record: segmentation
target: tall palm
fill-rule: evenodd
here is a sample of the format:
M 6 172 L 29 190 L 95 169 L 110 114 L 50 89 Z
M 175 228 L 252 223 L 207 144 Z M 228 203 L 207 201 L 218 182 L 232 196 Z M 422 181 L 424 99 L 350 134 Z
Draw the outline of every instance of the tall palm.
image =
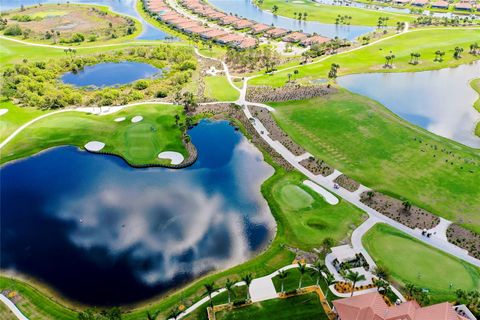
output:
M 281 293 L 285 292 L 284 291 L 284 282 L 285 280 L 288 276 L 288 272 L 283 270 L 280 270 L 278 273 L 278 277 L 281 281 Z
M 213 282 L 211 283 L 204 284 L 204 289 L 205 287 L 206 292 L 209 297 L 210 306 L 213 308 L 212 294 L 215 290 L 214 284 Z
M 228 303 L 232 302 L 231 301 L 231 294 L 233 290 L 234 284 L 234 282 L 227 278 L 227 280 L 225 284 L 225 288 L 228 294 Z
M 306 265 L 307 264 L 304 264 L 298 263 L 298 269 L 300 273 L 299 284 L 298 288 L 300 289 L 302 287 L 302 283 L 303 277 L 307 270 Z
M 172 319 L 176 320 L 181 313 L 181 312 L 177 305 L 176 307 L 175 307 L 171 310 L 170 310 L 169 314 L 168 319 Z M 155 319 L 154 317 L 153 319 Z
M 354 272 L 350 271 L 346 276 L 346 279 L 350 280 L 352 283 L 352 291 L 351 296 L 353 296 L 356 283 L 359 281 L 363 281 L 367 279 L 366 278 L 363 274 L 359 274 L 358 272 Z
M 327 288 L 325 297 L 327 300 L 328 295 L 330 291 L 329 287 L 337 282 L 335 278 L 330 272 L 326 273 L 325 281 L 327 284 Z
M 251 299 L 250 298 L 249 288 L 251 283 L 253 279 L 252 274 L 251 275 L 250 273 L 243 276 L 242 279 L 245 283 L 247 287 L 247 300 Z
M 159 311 L 152 312 L 148 311 L 147 310 L 146 315 L 147 320 L 153 320 L 157 319 L 158 315 L 161 312 Z
M 326 266 L 323 260 L 319 259 L 317 259 L 314 264 L 313 267 L 313 271 L 317 278 L 316 283 L 317 287 L 319 284 L 320 279 L 322 276 L 322 272 L 327 271 Z

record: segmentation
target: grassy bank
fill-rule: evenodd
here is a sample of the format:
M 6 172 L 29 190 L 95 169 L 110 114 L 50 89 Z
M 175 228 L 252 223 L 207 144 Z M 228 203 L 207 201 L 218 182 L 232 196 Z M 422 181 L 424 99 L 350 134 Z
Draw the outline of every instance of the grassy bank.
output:
M 309 152 L 367 186 L 394 196 L 405 199 L 435 214 L 457 222 L 474 231 L 480 232 L 480 207 L 478 182 L 480 178 L 480 151 L 462 145 L 430 133 L 403 120 L 375 101 L 341 89 L 338 93 L 319 98 L 270 104 L 277 109 L 273 114 L 280 125 L 292 138 Z
M 120 156 L 133 165 L 153 164 L 169 164 L 169 160 L 161 160 L 157 158 L 158 154 L 163 151 L 177 151 L 187 157 L 187 152 L 182 142 L 182 132 L 179 127 L 175 125 L 175 115 L 180 116 L 180 122 L 184 121 L 183 110 L 181 106 L 161 105 L 155 105 L 151 104 L 132 107 L 110 115 L 101 116 L 73 111 L 55 114 L 40 120 L 26 128 L 2 149 L 2 156 L 0 163 L 2 163 L 32 155 L 48 148 L 64 145 L 72 145 L 83 147 L 88 141 L 100 141 L 106 144 L 102 152 L 112 153 Z M 137 115 L 143 116 L 143 120 L 137 123 L 132 123 L 131 119 Z M 113 120 L 119 117 L 125 117 L 126 120 L 119 122 Z
M 305 80 L 326 78 L 332 63 L 340 64 L 338 75 L 369 72 L 398 72 L 430 70 L 456 66 L 476 60 L 480 57 L 468 53 L 469 45 L 480 40 L 480 28 L 435 28 L 433 29 L 413 30 L 368 46 L 364 46 L 357 50 L 329 56 L 317 63 L 295 67 L 299 72 L 296 78 L 305 78 Z M 277 87 L 283 86 L 288 81 L 288 74 L 293 72 L 293 70 L 278 71 L 272 75 L 262 75 L 251 80 L 248 84 L 255 85 L 267 85 Z M 385 56 L 392 54 L 395 56 L 392 69 L 384 68 Z M 419 65 L 413 65 L 409 63 L 412 52 L 418 52 L 421 56 Z M 458 59 L 453 58 L 454 48 L 458 46 L 464 48 L 463 58 Z M 435 54 L 437 50 L 446 52 L 442 62 L 434 62 Z M 278 69 L 283 68 L 279 65 Z
M 277 5 L 278 9 L 275 14 L 296 19 L 298 16 L 293 13 L 307 13 L 307 21 L 317 21 L 330 24 L 335 24 L 338 15 L 345 16 L 352 16 L 349 20 L 351 25 L 377 26 L 379 18 L 389 17 L 387 24 L 389 26 L 396 26 L 397 22 L 414 22 L 416 15 L 388 12 L 382 12 L 371 9 L 367 9 L 335 5 L 326 5 L 317 3 L 307 0 L 293 1 L 287 2 L 279 0 L 264 0 L 259 6 L 264 10 L 272 11 L 273 6 Z
M 205 93 L 204 91 L 205 96 L 214 100 L 219 101 L 236 101 L 239 97 L 239 92 L 232 87 L 225 76 L 208 76 L 204 78 L 205 84 Z
M 280 320 L 294 319 L 299 320 L 317 319 L 318 320 L 328 320 L 327 316 L 324 312 L 317 294 L 315 292 L 285 299 L 274 299 L 252 304 L 248 306 L 232 310 L 226 310 L 215 313 L 216 319 L 221 320 L 251 319 L 264 320 L 272 319 L 273 314 L 275 319 Z
M 0 109 L 6 109 L 9 111 L 1 116 L 0 117 L 0 141 L 2 141 L 6 138 L 12 133 L 19 127 L 25 123 L 41 115 L 46 113 L 46 111 L 42 111 L 34 108 L 24 108 L 17 106 L 10 101 L 6 100 L 0 100 Z
M 408 282 L 429 290 L 429 294 L 432 299 L 432 303 L 436 302 L 451 301 L 455 299 L 455 290 L 460 289 L 467 290 L 477 290 L 480 286 L 480 269 L 425 244 L 385 224 L 378 224 L 366 233 L 362 240 L 365 247 L 376 263 L 386 267 L 394 280 L 403 285 Z
M 470 84 L 473 89 L 479 94 L 479 98 L 475 101 L 474 106 L 475 109 L 479 112 L 480 112 L 480 78 L 474 80 L 472 80 Z M 480 122 L 476 124 L 475 133 L 478 136 L 480 136 Z

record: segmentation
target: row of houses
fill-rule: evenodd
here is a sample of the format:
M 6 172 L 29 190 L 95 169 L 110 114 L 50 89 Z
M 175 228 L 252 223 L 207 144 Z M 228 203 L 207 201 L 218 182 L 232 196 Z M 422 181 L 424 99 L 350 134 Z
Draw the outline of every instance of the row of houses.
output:
M 297 43 L 307 46 L 317 43 L 322 43 L 330 41 L 330 39 L 316 35 L 312 36 L 306 33 L 300 32 L 292 32 L 289 30 L 261 23 L 240 17 L 225 13 L 214 8 L 205 3 L 201 0 L 180 0 L 181 4 L 195 14 L 223 26 L 230 26 L 237 30 L 241 30 L 249 33 L 255 35 L 261 34 L 267 37 L 275 39 L 281 39 L 286 42 Z
M 411 5 L 415 6 L 422 7 L 426 6 L 430 4 L 432 8 L 443 9 L 449 9 L 451 4 L 447 1 L 442 0 L 431 2 L 428 0 L 393 0 L 393 3 L 397 5 Z M 479 10 L 480 8 L 475 5 L 475 2 L 469 1 L 463 1 L 452 4 L 453 8 L 456 10 L 466 11 Z
M 163 0 L 147 0 L 146 5 L 147 9 L 152 12 L 157 14 L 159 20 L 170 26 L 179 30 L 180 31 L 193 36 L 197 36 L 205 40 L 211 40 L 220 44 L 226 45 L 242 49 L 254 48 L 257 44 L 256 39 L 239 34 L 231 32 L 218 28 L 206 26 L 199 21 L 194 20 L 182 15 L 173 9 Z

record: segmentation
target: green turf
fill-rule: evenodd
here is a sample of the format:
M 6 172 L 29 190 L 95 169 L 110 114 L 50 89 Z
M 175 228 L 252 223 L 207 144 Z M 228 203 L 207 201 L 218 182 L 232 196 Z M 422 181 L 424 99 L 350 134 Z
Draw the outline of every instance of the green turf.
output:
M 283 299 L 277 299 L 269 300 L 253 304 L 252 305 L 236 309 L 231 311 L 227 310 L 216 313 L 216 319 L 219 320 L 253 319 L 260 320 L 264 319 L 268 320 L 272 319 L 281 320 L 293 319 L 300 320 L 314 319 L 321 320 L 327 320 L 328 318 L 321 305 L 317 293 L 310 293 L 304 295 Z
M 9 308 L 2 302 L 0 302 L 0 318 L 3 320 L 17 320 L 17 318 Z
M 419 71 L 444 68 L 467 63 L 480 58 L 468 53 L 469 44 L 480 41 L 480 28 L 456 28 L 438 29 L 419 29 L 411 31 L 353 51 L 330 56 L 320 62 L 303 66 L 295 66 L 299 73 L 296 77 L 310 79 L 326 78 L 332 62 L 341 65 L 337 75 L 367 72 L 392 72 Z M 288 79 L 288 74 L 292 72 L 292 69 L 277 72 L 273 75 L 263 75 L 248 81 L 252 85 L 283 86 Z M 394 69 L 384 69 L 385 57 L 391 53 L 395 54 Z M 417 52 L 421 54 L 420 62 L 417 66 L 409 64 L 411 52 Z M 464 47 L 465 51 L 462 58 L 457 60 L 453 58 L 453 53 L 456 46 Z M 446 52 L 443 62 L 434 62 L 435 53 L 438 49 Z M 280 71 L 282 66 L 277 67 Z
M 472 88 L 480 95 L 480 83 L 480 78 L 479 78 L 472 80 L 470 83 Z M 474 107 L 478 112 L 480 112 L 480 96 L 479 97 L 476 101 L 475 100 Z M 476 124 L 475 133 L 478 136 L 480 136 L 480 122 Z
M 278 200 L 287 208 L 291 210 L 298 210 L 307 208 L 311 207 L 314 200 L 312 196 L 307 192 L 300 187 L 296 185 L 292 184 L 287 184 L 282 187 L 280 191 L 279 198 Z
M 208 76 L 204 78 L 205 84 L 205 96 L 212 99 L 219 101 L 236 101 L 239 97 L 239 92 L 231 86 L 225 76 Z
M 450 301 L 455 300 L 455 290 L 460 289 L 469 290 L 480 289 L 480 269 L 429 246 L 385 224 L 377 224 L 363 236 L 362 241 L 367 250 L 377 264 L 385 266 L 393 278 L 402 285 L 409 282 L 428 290 L 433 302 Z
M 169 164 L 169 160 L 161 160 L 157 158 L 158 154 L 163 151 L 177 151 L 187 157 L 187 153 L 183 145 L 181 131 L 175 124 L 174 115 L 183 113 L 181 106 L 161 105 L 142 105 L 129 108 L 111 115 L 101 116 L 72 111 L 53 115 L 40 120 L 25 129 L 3 148 L 1 163 L 31 155 L 48 148 L 63 145 L 73 145 L 82 147 L 89 141 L 100 141 L 106 144 L 103 151 L 120 155 L 128 162 L 135 165 L 154 164 Z M 142 121 L 137 123 L 131 123 L 131 117 L 138 115 L 145 117 Z M 123 116 L 128 118 L 122 122 L 115 122 L 114 119 Z
M 377 26 L 378 20 L 381 17 L 388 17 L 389 19 L 387 25 L 390 26 L 396 26 L 397 22 L 413 22 L 417 16 L 411 14 L 380 12 L 375 10 L 352 7 L 342 6 L 325 5 L 306 0 L 301 0 L 302 4 L 297 1 L 292 1 L 286 2 L 283 0 L 264 0 L 259 7 L 265 10 L 272 10 L 273 6 L 277 4 L 278 8 L 277 15 L 293 18 L 298 17 L 293 13 L 307 13 L 307 21 L 318 21 L 323 23 L 334 24 L 338 15 L 346 16 L 351 16 L 350 24 L 354 25 Z
M 279 210 L 282 214 L 280 222 L 285 226 L 285 231 L 289 240 L 289 244 L 308 250 L 318 247 L 325 238 L 330 237 L 337 241 L 343 240 L 348 237 L 352 227 L 360 224 L 363 220 L 361 211 L 348 203 L 342 200 L 335 206 L 326 203 L 322 197 L 307 187 L 302 183 L 305 178 L 299 173 L 293 172 L 286 175 L 279 177 L 271 189 L 271 193 L 268 198 L 270 206 L 277 206 Z
M 6 100 L 0 100 L 0 109 L 6 109 L 10 110 L 4 115 L 0 116 L 0 141 L 2 141 L 19 127 L 30 120 L 39 116 L 47 112 L 32 108 L 24 108 L 17 106 L 10 101 Z
M 280 125 L 294 140 L 315 156 L 369 187 L 405 199 L 433 213 L 458 222 L 467 227 L 480 233 L 480 189 L 477 184 L 480 179 L 480 151 L 432 134 L 403 120 L 375 101 L 340 89 L 338 93 L 319 98 L 270 104 L 277 109 L 273 114 Z

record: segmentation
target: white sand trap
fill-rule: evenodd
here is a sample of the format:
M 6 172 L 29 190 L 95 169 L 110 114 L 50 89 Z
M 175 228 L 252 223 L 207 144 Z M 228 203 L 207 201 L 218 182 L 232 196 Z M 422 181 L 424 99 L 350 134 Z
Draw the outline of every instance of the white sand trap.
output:
M 292 3 L 302 4 L 305 2 L 303 1 L 292 1 Z
M 159 159 L 170 159 L 172 165 L 177 165 L 183 162 L 184 160 L 184 159 L 183 155 L 177 152 L 167 151 L 163 152 L 161 152 L 158 156 Z
M 322 187 L 315 183 L 309 180 L 306 180 L 302 183 L 307 186 L 319 194 L 324 198 L 326 202 L 332 205 L 335 205 L 339 203 L 339 201 L 337 197 L 336 197 L 331 193 Z
M 131 121 L 133 123 L 137 123 L 143 120 L 143 117 L 141 116 L 136 116 L 132 118 Z
M 116 122 L 121 122 L 127 119 L 125 118 L 127 117 L 119 117 L 113 120 Z
M 7 109 L 0 109 L 0 116 L 5 114 L 10 110 Z
M 105 143 L 97 141 L 91 141 L 84 145 L 86 150 L 94 152 L 97 152 L 103 149 L 105 145 Z

